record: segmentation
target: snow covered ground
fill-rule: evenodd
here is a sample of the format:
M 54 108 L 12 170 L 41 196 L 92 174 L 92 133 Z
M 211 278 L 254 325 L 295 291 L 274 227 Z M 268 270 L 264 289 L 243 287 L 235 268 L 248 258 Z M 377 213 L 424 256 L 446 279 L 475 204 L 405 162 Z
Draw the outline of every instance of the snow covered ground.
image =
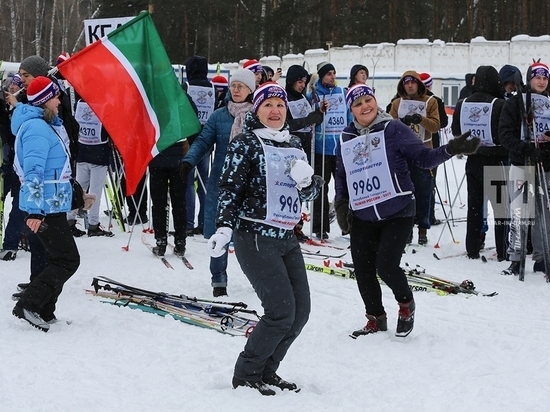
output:
M 21 251 L 14 262 L 0 262 L 0 412 L 67 411 L 261 411 L 548 411 L 550 392 L 546 385 L 550 378 L 549 327 L 550 286 L 540 274 L 533 274 L 530 260 L 524 284 L 499 272 L 509 264 L 492 261 L 484 263 L 462 257 L 434 260 L 432 252 L 444 256 L 464 251 L 465 222 L 451 228 L 460 244 L 454 244 L 446 228 L 437 250 L 433 248 L 444 226 L 436 226 L 429 231 L 429 245 L 403 255 L 402 263 L 423 266 L 429 273 L 456 281 L 471 279 L 479 291 L 500 293 L 495 298 L 466 295 L 443 296 L 417 291 L 415 329 L 407 339 L 394 338 L 397 306 L 388 288 L 383 289 L 389 325 L 389 332 L 352 339 L 347 334 L 365 324 L 364 309 L 354 280 L 309 272 L 312 304 L 311 318 L 279 369 L 281 377 L 298 383 L 302 392 L 279 392 L 275 397 L 264 397 L 251 389 L 230 387 L 234 363 L 246 340 L 242 337 L 232 337 L 170 319 L 101 303 L 99 298 L 84 294 L 94 276 L 103 275 L 137 287 L 204 298 L 211 298 L 209 260 L 205 243 L 189 239 L 187 256 L 196 269 L 190 271 L 169 252 L 166 256 L 176 270 L 167 269 L 140 241 L 140 231 L 135 231 L 128 251 L 122 251 L 130 236 L 114 228 L 115 238 L 77 238 L 82 260 L 80 269 L 67 283 L 56 312 L 59 318 L 72 320 L 72 324 L 57 323 L 45 334 L 11 315 L 16 284 L 29 278 L 29 254 Z M 261 305 L 232 253 L 229 263 L 229 300 L 242 301 L 261 312 Z M 456 188 L 463 173 L 464 160 L 453 160 L 458 177 L 457 183 L 448 163 L 450 186 Z M 338 237 L 339 229 L 334 223 L 330 230 L 335 243 L 345 246 L 347 241 Z M 438 178 L 444 202 L 449 198 L 443 191 L 443 168 L 439 169 Z M 465 209 L 455 208 L 455 216 L 465 216 Z M 490 230 L 486 246 L 493 246 L 493 236 Z M 461 191 L 462 203 L 466 202 L 465 185 Z M 444 217 L 438 204 L 436 215 Z

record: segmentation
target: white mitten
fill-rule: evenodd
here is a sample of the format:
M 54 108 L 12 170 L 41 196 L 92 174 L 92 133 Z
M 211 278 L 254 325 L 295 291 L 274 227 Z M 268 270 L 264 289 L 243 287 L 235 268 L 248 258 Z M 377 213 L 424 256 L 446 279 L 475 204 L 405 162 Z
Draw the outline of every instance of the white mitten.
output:
M 230 242 L 232 235 L 232 229 L 228 227 L 222 227 L 217 229 L 216 233 L 209 238 L 207 245 L 209 252 L 210 256 L 216 258 L 222 256 L 225 252 L 225 246 Z
M 301 190 L 306 187 L 307 187 L 311 184 L 312 178 L 314 171 L 312 167 L 306 161 L 299 159 L 294 159 L 291 163 L 290 176 L 296 183 L 296 189 Z

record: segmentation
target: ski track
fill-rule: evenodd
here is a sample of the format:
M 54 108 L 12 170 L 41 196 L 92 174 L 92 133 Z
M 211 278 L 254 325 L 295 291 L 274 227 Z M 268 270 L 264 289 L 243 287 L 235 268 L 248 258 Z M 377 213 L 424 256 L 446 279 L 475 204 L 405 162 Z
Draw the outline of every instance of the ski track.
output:
M 308 271 L 312 305 L 310 319 L 278 371 L 283 378 L 297 382 L 302 389 L 300 393 L 278 391 L 275 397 L 266 398 L 247 388 L 231 389 L 233 365 L 246 340 L 147 313 L 102 303 L 100 298 L 85 294 L 94 276 L 103 275 L 139 288 L 211 299 L 209 259 L 204 242 L 187 241 L 188 257 L 195 270 L 186 269 L 168 250 L 166 257 L 175 268 L 170 271 L 141 244 L 139 230 L 133 235 L 129 251 L 122 251 L 130 236 L 114 229 L 114 238 L 76 238 L 82 258 L 81 267 L 65 287 L 58 304 L 57 316 L 73 322 L 54 324 L 46 335 L 11 315 L 16 284 L 28 280 L 29 254 L 21 251 L 14 262 L 0 262 L 0 354 L 0 411 L 162 411 L 187 410 L 237 412 L 323 411 L 547 411 L 550 395 L 544 384 L 550 376 L 550 359 L 548 355 L 548 307 L 550 287 L 540 274 L 532 274 L 532 262 L 528 259 L 525 282 L 499 274 L 509 263 L 472 261 L 463 256 L 438 261 L 431 256 L 434 251 L 441 256 L 464 251 L 465 224 L 453 227 L 454 236 L 462 243 L 454 245 L 446 228 L 438 249 L 433 248 L 443 226 L 430 229 L 428 246 L 403 255 L 402 263 L 426 268 L 426 273 L 458 282 L 470 278 L 480 292 L 499 292 L 495 297 L 464 295 L 439 296 L 434 293 L 416 293 L 416 318 L 414 331 L 405 339 L 394 338 L 398 307 L 389 288 L 382 286 L 384 303 L 388 316 L 388 331 L 352 340 L 348 335 L 365 324 L 364 309 L 355 281 Z M 233 254 L 229 254 L 229 295 L 223 301 L 241 301 L 263 314 L 261 305 Z M 464 160 L 454 160 L 458 172 L 463 171 Z M 493 246 L 493 233 L 488 231 L 486 245 Z M 331 236 L 341 233 L 333 222 Z M 337 239 L 335 244 L 347 247 L 347 242 Z M 328 253 L 338 252 L 331 248 L 321 248 Z M 435 215 L 443 217 L 438 205 Z

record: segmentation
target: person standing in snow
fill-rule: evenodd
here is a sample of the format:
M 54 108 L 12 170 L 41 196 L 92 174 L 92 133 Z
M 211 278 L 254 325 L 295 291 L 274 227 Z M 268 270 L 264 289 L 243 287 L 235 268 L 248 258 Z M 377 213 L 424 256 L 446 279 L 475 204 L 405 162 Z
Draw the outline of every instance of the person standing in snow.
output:
M 255 87 L 255 77 L 251 71 L 244 69 L 239 69 L 231 77 L 231 82 L 229 90 L 230 98 L 225 106 L 215 111 L 210 117 L 188 152 L 182 160 L 180 175 L 184 180 L 188 175 L 189 171 L 195 165 L 215 147 L 214 157 L 208 182 L 205 200 L 204 229 L 204 236 L 207 240 L 215 233 L 216 229 L 215 223 L 218 200 L 220 178 L 229 142 L 237 135 L 241 133 L 246 113 L 252 108 L 252 98 Z M 211 282 L 214 297 L 227 296 L 227 275 L 228 253 L 226 249 L 222 255 L 210 257 Z
M 457 103 L 453 117 L 452 126 L 452 135 L 457 136 L 469 130 L 475 135 L 481 138 L 480 146 L 475 154 L 468 156 L 465 169 L 467 182 L 468 200 L 467 226 L 466 233 L 466 249 L 469 259 L 479 259 L 485 236 L 482 232 L 485 199 L 484 188 L 484 172 L 486 166 L 500 167 L 503 173 L 502 180 L 506 180 L 504 174 L 504 167 L 507 162 L 508 150 L 500 144 L 498 129 L 500 115 L 505 102 L 502 85 L 496 69 L 491 66 L 479 66 L 475 74 L 476 80 L 473 94 Z M 494 215 L 496 253 L 499 261 L 507 260 L 507 219 Z
M 38 76 L 31 81 L 27 88 L 27 96 L 29 104 L 17 104 L 12 117 L 12 132 L 16 137 L 16 152 L 14 167 L 22 183 L 19 207 L 27 214 L 25 220 L 30 230 L 38 235 L 48 253 L 48 262 L 45 268 L 24 290 L 13 310 L 13 315 L 25 320 L 35 327 L 46 332 L 56 317 L 54 313 L 57 300 L 65 283 L 76 271 L 80 264 L 80 256 L 65 214 L 71 209 L 72 191 L 70 182 L 71 172 L 68 136 L 58 114 L 60 88 L 47 77 Z
M 313 224 L 312 231 L 318 239 L 328 239 L 330 230 L 329 209 L 329 201 L 328 194 L 330 181 L 335 172 L 336 159 L 335 152 L 336 143 L 343 128 L 351 122 L 351 116 L 346 106 L 344 91 L 336 83 L 336 69 L 330 62 L 322 62 L 317 65 L 318 79 L 315 83 L 313 92 L 308 96 L 308 100 L 312 103 L 314 110 L 319 110 L 325 113 L 324 122 L 315 127 L 314 135 L 315 153 L 313 161 L 315 173 L 323 178 L 325 182 L 321 196 L 314 202 L 313 213 Z
M 207 78 L 208 72 L 208 63 L 206 58 L 198 55 L 190 57 L 186 62 L 185 66 L 187 78 L 187 82 L 183 86 L 197 108 L 198 117 L 202 129 L 215 109 L 216 101 L 216 91 L 213 85 Z M 202 235 L 204 231 L 204 215 L 206 188 L 208 181 L 210 162 L 210 152 L 205 155 L 190 171 L 187 180 L 186 202 L 187 214 L 187 236 Z M 200 207 L 196 227 L 195 222 L 196 196 L 199 200 Z M 197 136 L 198 135 L 194 135 L 187 138 L 191 148 Z M 196 175 L 198 182 L 197 190 L 195 190 L 195 179 Z
M 264 314 L 250 335 L 236 362 L 232 384 L 234 388 L 243 386 L 257 389 L 262 395 L 274 395 L 275 391 L 268 386 L 274 386 L 282 389 L 297 390 L 297 385 L 279 378 L 277 371 L 289 348 L 308 321 L 310 309 L 310 293 L 302 252 L 292 229 L 301 217 L 301 202 L 314 199 L 320 193 L 322 178 L 313 175 L 313 171 L 297 137 L 290 135 L 286 126 L 287 96 L 283 88 L 277 84 L 269 82 L 257 89 L 254 95 L 252 111 L 248 113 L 242 133 L 236 136 L 229 144 L 219 187 L 218 215 L 216 220 L 217 232 L 209 239 L 208 246 L 211 256 L 220 256 L 233 236 L 235 253 L 243 272 L 249 280 L 262 303 Z
M 534 117 L 533 124 L 537 126 L 529 142 L 525 141 L 520 108 L 520 99 L 525 99 L 525 94 L 518 94 L 506 100 L 499 121 L 499 135 L 501 144 L 508 149 L 510 163 L 509 180 L 512 186 L 509 187 L 511 200 L 510 209 L 511 215 L 508 252 L 511 263 L 509 267 L 501 272 L 504 275 L 519 275 L 521 251 L 520 226 L 519 216 L 523 201 L 522 190 L 515 187 L 515 182 L 524 182 L 526 159 L 530 159 L 531 165 L 542 163 L 547 181 L 550 180 L 550 111 L 550 101 L 547 89 L 549 83 L 550 71 L 547 65 L 543 63 L 537 62 L 531 65 L 531 78 L 526 80 L 532 92 L 531 97 Z M 540 227 L 541 223 L 541 216 L 537 215 L 528 217 L 535 223 L 531 227 L 531 234 L 533 249 L 532 258 L 535 262 L 533 268 L 533 272 L 542 272 L 548 275 L 543 258 L 544 254 Z M 546 235 L 550 238 L 550 216 L 546 207 L 544 207 L 546 222 Z
M 457 154 L 474 153 L 479 143 L 479 137 L 468 140 L 469 132 L 436 149 L 429 149 L 409 127 L 399 120 L 395 120 L 378 108 L 374 92 L 366 85 L 359 84 L 350 88 L 346 96 L 346 102 L 354 117 L 353 123 L 344 129 L 336 147 L 335 207 L 338 224 L 343 231 L 350 233 L 350 246 L 358 287 L 365 306 L 367 323 L 365 327 L 352 333 L 355 337 L 387 330 L 387 317 L 382 301 L 382 294 L 377 275 L 390 287 L 399 306 L 396 336 L 405 337 L 412 331 L 414 323 L 415 302 L 404 272 L 400 265 L 401 256 L 413 226 L 415 211 L 415 189 L 408 166 L 409 162 L 422 169 L 433 168 Z
M 397 90 L 399 97 L 392 102 L 389 114 L 395 119 L 399 119 L 409 127 L 428 148 L 433 148 L 432 139 L 432 133 L 439 132 L 440 124 L 437 100 L 427 94 L 427 90 L 419 75 L 415 70 L 405 71 L 398 83 Z M 416 222 L 418 226 L 418 245 L 424 245 L 428 244 L 427 232 L 430 228 L 430 206 L 433 199 L 432 192 L 434 188 L 434 180 L 430 171 L 413 165 L 411 167 L 411 175 L 415 186 L 416 202 Z M 412 240 L 412 230 L 408 240 Z
M 324 113 L 321 109 L 313 110 L 309 102 L 303 93 L 309 81 L 309 73 L 300 65 L 291 65 L 287 72 L 285 90 L 287 94 L 288 100 L 287 120 L 290 132 L 301 140 L 302 148 L 306 154 L 309 163 L 311 164 L 312 149 L 313 127 L 320 124 L 324 121 Z M 296 236 L 300 242 L 304 242 L 310 239 L 303 233 L 303 221 L 302 218 L 294 228 Z

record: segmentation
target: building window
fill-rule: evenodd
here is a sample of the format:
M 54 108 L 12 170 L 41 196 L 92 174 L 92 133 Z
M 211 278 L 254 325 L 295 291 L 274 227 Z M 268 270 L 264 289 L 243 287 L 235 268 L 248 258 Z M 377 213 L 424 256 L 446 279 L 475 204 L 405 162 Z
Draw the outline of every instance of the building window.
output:
M 454 107 L 457 103 L 460 90 L 460 84 L 448 84 L 442 83 L 442 99 L 445 105 L 446 106 L 450 106 Z

